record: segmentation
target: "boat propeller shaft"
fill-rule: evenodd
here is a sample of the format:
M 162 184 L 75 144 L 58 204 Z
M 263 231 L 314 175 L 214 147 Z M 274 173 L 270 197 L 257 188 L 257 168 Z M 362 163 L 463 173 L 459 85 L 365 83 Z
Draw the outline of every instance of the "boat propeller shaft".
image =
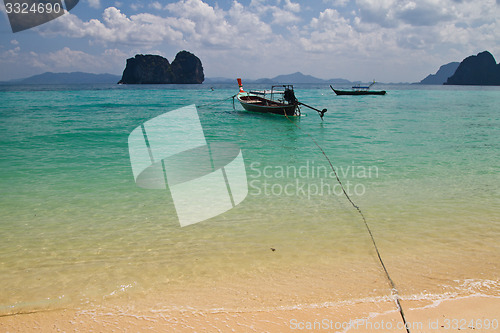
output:
M 320 110 L 311 106 L 308 105 L 301 102 L 298 102 L 298 104 L 302 105 L 311 109 L 317 111 L 321 118 L 322 121 L 323 119 L 324 113 L 328 112 L 327 111 L 327 109 L 325 108 L 322 110 Z

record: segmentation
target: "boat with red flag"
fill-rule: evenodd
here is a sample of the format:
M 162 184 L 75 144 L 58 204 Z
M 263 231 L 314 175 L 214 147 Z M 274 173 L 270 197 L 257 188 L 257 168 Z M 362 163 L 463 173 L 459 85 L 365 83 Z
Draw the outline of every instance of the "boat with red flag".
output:
M 327 109 L 319 110 L 303 103 L 299 102 L 295 96 L 293 85 L 272 85 L 271 90 L 255 91 L 250 91 L 248 92 L 243 89 L 241 78 L 238 78 L 239 92 L 236 96 L 237 99 L 245 110 L 253 112 L 268 113 L 289 116 L 301 116 L 300 106 L 305 106 L 318 112 L 321 118 L 322 118 Z

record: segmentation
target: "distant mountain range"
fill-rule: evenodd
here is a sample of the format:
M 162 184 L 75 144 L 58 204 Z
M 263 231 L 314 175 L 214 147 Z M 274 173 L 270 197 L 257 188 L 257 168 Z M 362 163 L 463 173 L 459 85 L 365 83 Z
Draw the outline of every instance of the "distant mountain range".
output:
M 436 73 L 428 75 L 427 77 L 420 81 L 420 84 L 424 84 L 433 85 L 435 84 L 440 85 L 444 84 L 447 80 L 450 77 L 454 74 L 460 63 L 458 62 L 452 62 L 445 65 L 442 65 Z
M 296 72 L 291 74 L 285 75 L 281 75 L 271 78 L 263 78 L 255 80 L 247 79 L 243 78 L 243 83 L 251 83 L 274 84 L 279 84 L 288 83 L 293 84 L 327 84 L 325 83 L 334 84 L 349 84 L 354 83 L 348 80 L 340 78 L 329 79 L 327 80 L 317 78 L 310 75 L 305 75 L 300 72 Z M 204 83 L 231 83 L 235 82 L 236 78 L 231 78 L 215 77 L 213 78 L 206 78 Z
M 95 74 L 79 72 L 65 73 L 57 73 L 47 72 L 42 74 L 36 75 L 26 78 L 0 82 L 0 84 L 92 84 L 101 83 L 114 84 L 120 81 L 121 77 L 117 75 L 107 74 Z M 242 80 L 245 83 L 280 84 L 284 83 L 295 84 L 326 84 L 349 85 L 355 83 L 360 83 L 359 81 L 353 82 L 340 78 L 335 78 L 326 80 L 317 78 L 310 75 L 305 75 L 299 72 L 286 75 L 280 75 L 273 78 L 263 78 L 255 80 L 247 79 Z M 205 78 L 204 84 L 219 83 L 232 83 L 236 82 L 236 78 L 212 77 L 214 78 Z
M 115 84 L 119 81 L 121 77 L 117 75 L 107 74 L 96 74 L 80 72 L 64 73 L 57 73 L 48 72 L 41 74 L 22 79 L 12 80 L 8 81 L 0 82 L 0 84 L 28 84 L 26 85 L 35 84 L 86 84 L 107 83 L 111 83 Z
M 493 56 L 487 50 L 476 55 L 465 58 L 461 63 L 457 62 L 452 62 L 441 66 L 435 74 L 431 74 L 416 84 L 434 84 L 493 85 L 500 85 L 500 64 L 497 64 Z M 65 73 L 57 73 L 47 72 L 41 74 L 22 79 L 0 82 L 0 84 L 6 85 L 23 84 L 96 84 L 100 83 L 111 84 L 116 84 L 121 78 L 120 76 L 111 74 L 95 74 L 79 72 Z M 326 80 L 303 74 L 299 72 L 286 75 L 281 75 L 271 78 L 263 78 L 255 80 L 243 78 L 243 84 L 322 84 L 347 85 L 363 83 L 359 81 L 354 82 L 341 78 L 335 78 Z M 204 79 L 204 84 L 229 83 L 235 83 L 236 78 L 213 77 Z

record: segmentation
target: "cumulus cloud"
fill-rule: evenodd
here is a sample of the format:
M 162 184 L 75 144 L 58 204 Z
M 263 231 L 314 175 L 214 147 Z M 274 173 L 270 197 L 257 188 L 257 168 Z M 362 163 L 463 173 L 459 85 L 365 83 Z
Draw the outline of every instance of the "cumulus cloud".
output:
M 166 42 L 174 45 L 183 46 L 199 47 L 203 46 L 220 48 L 255 47 L 269 39 L 272 35 L 272 29 L 268 24 L 263 22 L 257 14 L 248 10 L 242 5 L 235 1 L 229 9 L 225 11 L 217 7 L 213 7 L 200 0 L 181 0 L 163 7 L 167 15 L 143 13 L 128 16 L 115 7 L 109 7 L 105 9 L 100 20 L 94 19 L 87 21 L 80 20 L 77 16 L 70 13 L 39 28 L 40 32 L 45 35 L 55 34 L 78 38 L 89 37 L 92 43 L 101 43 L 105 45 L 112 43 L 119 43 L 125 45 L 139 45 L 150 47 Z M 288 20 L 297 20 L 293 17 L 288 16 Z M 285 20 L 277 16 L 276 20 Z M 152 6 L 157 6 L 154 2 Z
M 115 7 L 109 7 L 104 10 L 102 17 L 102 21 L 96 19 L 92 19 L 87 22 L 82 21 L 75 15 L 68 13 L 44 26 L 40 28 L 41 33 L 46 35 L 55 34 L 61 34 L 70 37 L 90 37 L 93 41 L 105 44 L 110 43 L 121 43 L 127 45 L 149 45 L 166 41 L 176 41 L 181 40 L 183 36 L 181 31 L 175 29 L 176 26 L 182 26 L 181 22 L 174 18 L 166 18 L 146 13 L 139 14 L 128 17 Z
M 423 1 L 415 2 L 409 1 L 407 2 L 403 2 L 397 3 L 394 15 L 395 17 L 405 23 L 416 26 L 428 26 L 437 24 L 452 19 L 452 15 L 448 11 L 447 7 L 443 7 L 443 2 Z
M 375 23 L 383 27 L 389 27 L 394 25 L 390 9 L 392 5 L 392 0 L 381 0 L 378 4 L 371 0 L 357 0 L 356 3 L 357 11 L 360 18 L 363 22 L 370 23 Z
M 65 47 L 49 52 L 36 52 L 32 51 L 26 52 L 20 52 L 19 46 L 14 49 L 0 53 L 0 65 L 2 68 L 2 74 L 0 80 L 5 80 L 13 78 L 25 77 L 44 72 L 72 72 L 77 71 L 97 73 L 107 73 L 118 74 L 122 72 L 125 65 L 125 59 L 130 56 L 117 49 L 106 49 L 99 54 L 91 54 L 86 52 Z
M 285 3 L 284 8 L 289 11 L 292 12 L 299 13 L 301 10 L 300 4 L 298 3 L 294 3 L 289 0 L 285 0 Z
M 498 45 L 499 18 L 500 14 L 498 0 L 479 0 L 474 2 L 453 0 L 323 0 L 328 6 L 314 13 L 313 5 L 291 0 L 253 0 L 244 3 L 234 0 L 223 8 L 201 0 L 176 0 L 167 4 L 156 0 L 147 3 L 136 3 L 128 5 L 134 11 L 112 7 L 104 8 L 101 18 L 85 21 L 70 13 L 36 29 L 43 35 L 55 35 L 73 38 L 87 38 L 90 44 L 101 45 L 108 49 L 127 53 L 126 57 L 131 56 L 132 49 L 143 52 L 160 49 L 169 50 L 189 49 L 202 57 L 206 68 L 213 68 L 227 71 L 229 62 L 234 68 L 247 67 L 261 68 L 264 74 L 271 68 L 279 73 L 281 66 L 294 66 L 293 70 L 307 71 L 307 66 L 313 70 L 319 63 L 329 64 L 334 55 L 337 69 L 349 68 L 346 64 L 356 62 L 356 71 L 365 65 L 371 70 L 380 67 L 381 73 L 387 72 L 387 64 L 405 66 L 409 63 L 437 62 L 442 64 L 446 61 L 461 60 L 461 56 L 487 49 L 500 52 Z M 75 50 L 58 50 L 67 53 Z M 75 53 L 74 57 L 85 55 Z
M 327 9 L 320 13 L 318 17 L 312 19 L 306 31 L 302 33 L 302 37 L 299 39 L 301 44 L 306 50 L 316 52 L 325 52 L 323 51 L 334 52 L 343 51 L 341 45 L 345 45 L 347 41 L 350 42 L 350 48 L 355 46 L 351 43 L 355 43 L 358 39 L 348 20 L 340 15 L 338 11 L 334 9 Z
M 291 12 L 290 11 L 281 9 L 282 8 L 275 7 L 272 11 L 273 20 L 272 22 L 273 24 L 284 25 L 291 23 L 301 22 L 301 18 Z
M 64 48 L 57 51 L 48 53 L 44 56 L 45 60 L 44 62 L 48 67 L 53 68 L 57 68 L 61 71 L 68 70 L 72 70 L 81 66 L 88 68 L 88 66 L 95 65 L 96 57 L 88 54 L 82 51 L 72 50 L 68 47 L 64 47 Z
M 301 21 L 300 17 L 296 14 L 301 11 L 301 7 L 299 3 L 294 3 L 289 0 L 285 0 L 284 5 L 282 6 L 270 4 L 270 1 L 262 0 L 252 0 L 248 8 L 253 12 L 257 13 L 260 19 L 265 21 L 269 19 L 268 16 L 269 14 L 273 20 L 270 20 L 272 24 L 280 25 L 284 25 Z M 277 2 L 279 5 L 280 1 Z
M 421 0 L 417 1 L 411 0 L 356 0 L 360 18 L 365 22 L 370 23 L 375 23 L 382 27 L 396 27 L 405 24 L 412 26 L 438 26 L 450 21 L 458 21 L 467 17 L 473 16 L 475 20 L 483 20 L 486 16 L 490 16 L 498 14 L 498 8 L 495 8 L 494 0 L 484 0 L 473 2 L 469 2 L 453 0 Z
M 416 49 L 426 49 L 431 50 L 442 43 L 463 44 L 461 45 L 473 44 L 480 40 L 495 38 L 495 32 L 498 27 L 499 11 L 493 0 L 482 0 L 480 5 L 476 2 L 458 2 L 454 0 L 421 0 L 417 2 L 410 0 L 355 0 L 358 7 L 354 19 L 333 9 L 328 9 L 320 13 L 318 17 L 313 18 L 302 37 L 303 43 L 313 45 L 319 43 L 337 43 L 341 45 L 352 44 L 352 38 L 366 45 L 371 43 L 374 39 L 380 42 L 379 49 L 384 49 L 388 43 L 397 43 L 401 48 Z M 345 42 L 335 37 L 340 36 L 347 38 Z M 380 40 L 376 37 L 384 35 L 384 39 Z M 330 37 L 328 31 L 332 32 Z
M 409 0 L 356 0 L 356 4 L 359 9 L 360 17 L 365 21 L 375 23 L 383 27 L 393 27 L 404 23 L 416 26 L 434 25 L 444 21 L 452 19 L 452 15 L 449 9 L 455 7 L 452 1 L 432 0 L 421 0 L 417 1 Z
M 180 18 L 184 20 L 187 24 L 185 31 L 190 34 L 191 39 L 209 45 L 226 45 L 231 42 L 230 36 L 233 35 L 232 28 L 227 20 L 223 11 L 213 7 L 199 0 L 183 0 L 175 3 L 167 4 L 166 9 Z M 184 27 L 178 27 L 182 29 Z
M 334 57 L 337 64 L 345 63 L 358 64 L 350 67 L 353 72 L 363 69 L 373 72 L 380 68 L 389 69 L 394 72 L 399 65 L 402 72 L 416 71 L 419 66 L 426 67 L 431 61 L 437 65 L 452 61 L 460 61 L 465 56 L 487 49 L 491 51 L 500 50 L 498 46 L 498 36 L 500 11 L 494 0 L 482 0 L 478 2 L 471 2 L 451 0 L 353 0 L 357 8 L 353 11 L 349 12 L 331 8 L 322 11 L 307 24 L 297 30 L 301 47 L 319 56 L 329 54 Z M 412 63 L 412 68 L 408 68 L 408 63 Z M 421 75 L 429 73 L 424 70 Z

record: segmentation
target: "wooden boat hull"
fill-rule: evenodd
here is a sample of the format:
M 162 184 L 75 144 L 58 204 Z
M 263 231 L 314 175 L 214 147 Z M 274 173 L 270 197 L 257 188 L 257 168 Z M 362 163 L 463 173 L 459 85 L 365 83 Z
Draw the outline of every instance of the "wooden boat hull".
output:
M 366 90 L 368 91 L 358 90 L 353 90 L 349 91 L 343 90 L 337 90 L 332 88 L 336 95 L 385 95 L 386 93 L 386 91 L 384 90 L 378 91 L 374 91 Z
M 296 114 L 296 110 L 298 106 L 294 104 L 289 104 L 281 103 L 264 98 L 259 96 L 251 95 L 247 93 L 241 93 L 237 95 L 237 99 L 245 110 L 253 112 L 265 113 L 269 113 L 289 116 L 293 116 Z

